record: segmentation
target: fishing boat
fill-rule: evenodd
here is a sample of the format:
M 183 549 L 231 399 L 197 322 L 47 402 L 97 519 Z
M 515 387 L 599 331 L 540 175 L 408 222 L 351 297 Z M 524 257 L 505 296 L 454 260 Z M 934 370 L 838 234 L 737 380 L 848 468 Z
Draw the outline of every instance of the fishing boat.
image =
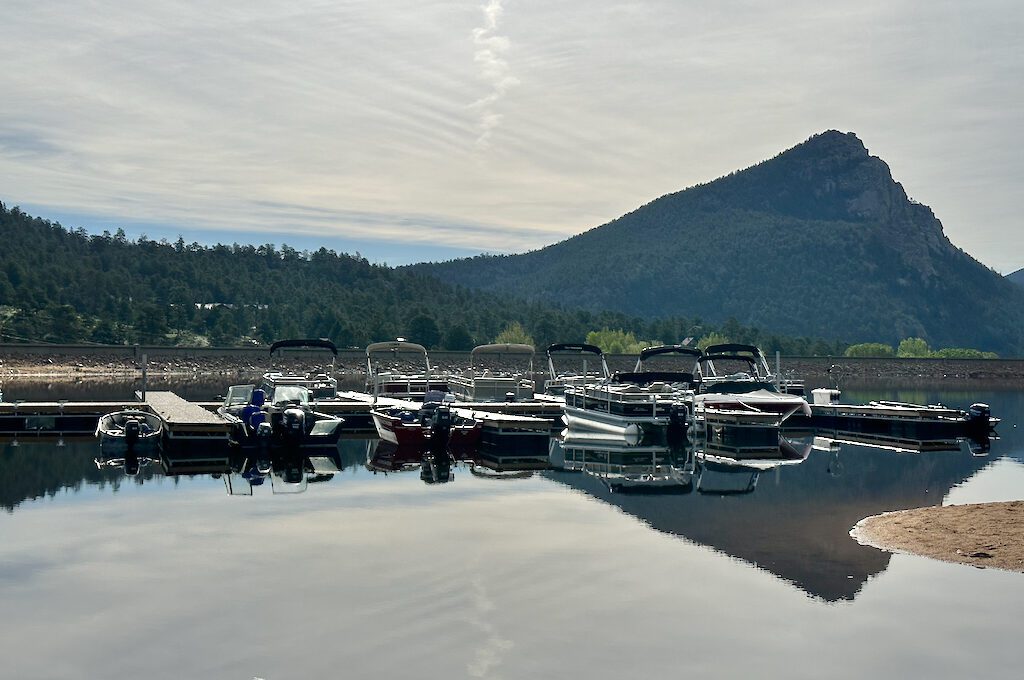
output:
M 447 380 L 448 391 L 452 393 L 457 400 L 467 402 L 498 402 L 532 400 L 535 395 L 535 382 L 532 377 L 535 348 L 528 344 L 499 343 L 477 346 L 471 351 L 470 367 L 459 374 L 449 376 Z M 510 368 L 508 364 L 519 364 Z
M 564 390 L 565 402 L 563 418 L 569 431 L 592 431 L 632 445 L 662 440 L 671 436 L 676 439 L 685 432 L 690 418 L 690 404 L 694 391 L 694 374 L 688 371 L 670 370 L 653 370 L 650 365 L 655 357 L 673 356 L 691 364 L 701 356 L 700 350 L 679 345 L 650 347 L 641 351 L 634 372 L 618 372 L 601 382 L 567 385 Z
M 98 419 L 95 435 L 100 441 L 103 450 L 135 450 L 145 447 L 155 447 L 160 443 L 163 433 L 163 421 L 155 414 L 138 409 L 128 409 L 105 414 Z
M 270 394 L 252 385 L 236 385 L 229 388 L 223 404 L 218 409 L 218 413 L 232 424 L 232 441 L 239 445 L 285 445 L 312 448 L 332 447 L 336 445 L 341 433 L 340 425 L 345 421 L 337 416 L 316 411 L 311 402 L 309 389 L 302 385 L 278 384 Z
M 608 367 L 603 351 L 595 345 L 579 343 L 557 343 L 549 346 L 546 351 L 549 374 L 544 386 L 544 393 L 553 396 L 564 396 L 565 386 L 570 385 L 577 385 L 606 380 L 610 375 Z M 556 368 L 556 356 L 561 360 L 571 358 L 580 359 L 581 365 L 577 370 L 567 370 L 563 367 Z M 595 357 L 588 367 L 588 356 Z
M 421 450 L 435 446 L 462 451 L 473 450 L 479 444 L 482 427 L 482 421 L 452 409 L 452 396 L 438 391 L 431 391 L 426 394 L 422 405 L 416 408 L 405 406 L 374 406 L 370 412 L 379 437 L 402 448 Z
M 919 404 L 897 401 L 877 400 L 862 404 L 840 404 L 841 391 L 833 388 L 819 388 L 812 391 L 812 422 L 815 427 L 830 431 L 892 439 L 923 440 L 943 440 L 960 437 L 987 440 L 1000 422 L 999 418 L 992 416 L 990 407 L 984 403 L 974 403 L 966 410 L 950 407 L 940 404 Z
M 447 391 L 446 375 L 433 375 L 427 351 L 423 345 L 399 339 L 400 340 L 371 343 L 365 349 L 367 373 L 365 392 L 375 397 L 384 396 L 399 399 L 423 401 L 427 393 L 433 391 Z M 411 368 L 412 363 L 419 363 L 422 368 Z

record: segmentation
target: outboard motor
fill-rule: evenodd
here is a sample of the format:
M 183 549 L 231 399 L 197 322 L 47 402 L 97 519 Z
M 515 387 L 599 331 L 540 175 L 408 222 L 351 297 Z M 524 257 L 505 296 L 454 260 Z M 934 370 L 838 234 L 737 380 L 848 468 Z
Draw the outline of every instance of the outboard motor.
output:
M 449 407 L 445 406 L 437 406 L 432 412 L 429 425 L 430 429 L 430 451 L 435 454 L 435 457 L 445 453 L 450 439 L 453 421 L 453 417 Z
M 667 431 L 667 443 L 671 446 L 677 446 L 683 444 L 686 440 L 687 431 L 690 420 L 689 410 L 686 404 L 674 404 L 670 409 L 668 430 Z
M 968 410 L 968 423 L 973 429 L 982 431 L 987 433 L 990 427 L 991 419 L 991 410 L 988 404 L 981 403 L 973 403 Z
M 138 420 L 132 419 L 126 421 L 124 424 L 125 442 L 129 448 L 134 446 L 140 438 L 141 432 L 141 424 Z
M 300 441 L 305 434 L 305 424 L 306 414 L 304 410 L 300 408 L 292 407 L 284 410 L 282 414 L 281 424 L 283 437 L 292 441 Z

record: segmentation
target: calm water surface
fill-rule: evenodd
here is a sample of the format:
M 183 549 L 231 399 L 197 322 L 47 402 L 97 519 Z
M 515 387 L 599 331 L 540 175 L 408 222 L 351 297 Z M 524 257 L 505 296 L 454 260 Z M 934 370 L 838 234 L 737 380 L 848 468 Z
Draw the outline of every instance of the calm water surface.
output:
M 342 441 L 342 472 L 300 494 L 275 494 L 269 484 L 254 488 L 253 496 L 229 497 L 223 480 L 208 475 L 166 477 L 158 464 L 136 478 L 95 469 L 93 442 L 0 442 L 0 678 L 1018 677 L 1023 659 L 1018 612 L 1024 607 L 1024 576 L 891 554 L 859 545 L 847 535 L 853 524 L 866 515 L 910 506 L 1016 499 L 1024 495 L 1024 393 L 896 393 L 893 390 L 845 395 L 851 402 L 881 396 L 965 406 L 982 400 L 1004 421 L 988 457 L 975 457 L 967 449 L 910 455 L 853 445 L 816 448 L 804 462 L 758 474 L 749 493 L 700 493 L 715 488 L 750 490 L 752 479 L 703 478 L 683 493 L 615 493 L 598 477 L 582 472 L 543 470 L 518 479 L 487 479 L 457 468 L 452 484 L 425 485 L 417 472 L 371 474 L 363 465 L 374 444 L 359 440 Z

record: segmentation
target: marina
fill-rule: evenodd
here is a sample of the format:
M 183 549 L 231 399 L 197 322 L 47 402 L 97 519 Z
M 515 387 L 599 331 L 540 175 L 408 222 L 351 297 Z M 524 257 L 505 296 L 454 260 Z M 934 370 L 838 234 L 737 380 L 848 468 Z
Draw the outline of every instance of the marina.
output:
M 48 613 L 98 595 L 96 578 L 77 574 L 110 572 L 108 551 L 119 545 L 117 595 L 145 601 L 167 592 L 167 601 L 141 615 L 141 624 L 162 629 L 175 610 L 198 622 L 215 619 L 210 591 L 233 597 L 255 622 L 240 621 L 244 635 L 228 634 L 245 656 L 231 666 L 253 678 L 277 669 L 273 656 L 246 645 L 267 626 L 287 625 L 320 635 L 302 620 L 331 616 L 352 643 L 325 655 L 333 663 L 381 669 L 364 651 L 377 643 L 365 626 L 458 625 L 478 612 L 474 599 L 481 590 L 508 612 L 496 624 L 519 644 L 545 648 L 530 632 L 540 625 L 545 637 L 572 629 L 559 624 L 558 611 L 565 607 L 584 637 L 625 653 L 629 647 L 603 629 L 612 622 L 593 603 L 619 590 L 624 604 L 609 610 L 619 614 L 645 602 L 640 628 L 657 645 L 675 644 L 645 622 L 652 615 L 666 626 L 682 608 L 733 634 L 759 629 L 788 609 L 790 627 L 808 636 L 826 615 L 834 626 L 856 626 L 887 659 L 898 659 L 905 650 L 885 647 L 885 636 L 868 623 L 883 613 L 891 623 L 930 630 L 905 582 L 925 579 L 934 587 L 951 590 L 962 612 L 986 611 L 985 637 L 998 637 L 1006 624 L 993 614 L 989 583 L 1002 602 L 1019 597 L 997 574 L 961 567 L 962 573 L 860 545 L 848 535 L 852 525 L 869 514 L 963 498 L 1000 498 L 998 487 L 1015 484 L 1013 471 L 1024 466 L 1017 429 L 990 443 L 990 455 L 978 457 L 961 438 L 891 442 L 804 423 L 797 429 L 706 427 L 676 446 L 611 444 L 594 432 L 562 434 L 558 400 L 452 405 L 488 425 L 505 447 L 480 446 L 448 458 L 425 447 L 402 447 L 377 439 L 368 416 L 376 401 L 369 393 L 342 391 L 316 405 L 347 419 L 337 445 L 321 450 L 203 445 L 195 440 L 129 453 L 105 452 L 90 431 L 58 441 L 56 432 L 22 430 L 0 440 L 3 501 L 9 509 L 0 557 L 15 565 L 31 533 L 45 525 L 47 539 L 75 552 L 76 569 L 54 582 L 45 568 L 29 581 L 16 581 L 34 607 Z M 163 388 L 147 392 L 145 401 L 22 402 L 0 406 L 6 418 L 80 416 L 162 403 L 162 412 L 183 427 L 213 416 L 223 400 L 166 396 Z M 1024 409 L 1020 393 L 919 394 L 928 403 L 966 404 L 984 400 L 1004 422 L 1018 422 Z M 247 575 L 291 595 L 249 607 L 248 588 L 238 582 L 241 565 Z M 907 403 L 908 392 L 850 392 L 841 397 L 867 407 L 872 402 Z M 34 610 L 10 588 L 0 584 L 11 616 L 30 621 Z M 212 629 L 199 623 L 177 630 L 199 650 Z M 529 675 L 529 661 L 510 653 L 503 662 L 504 672 Z M 368 571 L 374 588 L 338 580 L 336 574 Z M 63 640 L 88 639 L 87 626 L 60 634 Z M 678 580 L 680 572 L 700 581 L 701 596 Z M 420 407 L 416 402 L 378 397 L 375 404 Z M 519 422 L 524 425 L 520 446 L 504 431 Z M 423 605 L 380 610 L 392 598 Z M 203 573 L 202 583 L 187 584 L 174 574 Z M 932 636 L 963 634 L 964 626 L 953 624 Z M 603 664 L 584 664 L 588 674 L 600 677 Z M 736 597 L 745 602 L 741 615 L 729 615 Z M 718 635 L 703 636 L 705 650 L 717 644 Z M 451 602 L 456 611 L 437 610 L 437 601 Z M 1001 664 L 984 667 L 999 676 Z

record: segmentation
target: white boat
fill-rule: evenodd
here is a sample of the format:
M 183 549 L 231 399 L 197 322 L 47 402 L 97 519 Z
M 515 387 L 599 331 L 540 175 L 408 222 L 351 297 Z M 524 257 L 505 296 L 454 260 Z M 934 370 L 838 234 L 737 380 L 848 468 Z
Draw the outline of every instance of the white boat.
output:
M 259 388 L 271 396 L 278 387 L 291 386 L 303 386 L 309 391 L 310 399 L 314 401 L 335 399 L 337 395 L 337 380 L 334 375 L 337 356 L 337 348 L 330 340 L 322 339 L 288 339 L 275 342 L 270 349 L 271 369 L 263 375 Z M 285 349 L 315 349 L 317 348 L 326 350 L 332 353 L 331 366 L 325 370 L 318 370 L 307 372 L 282 372 L 273 370 L 274 355 Z
M 725 344 L 709 347 L 697 361 L 698 393 L 693 396 L 694 419 L 701 425 L 722 424 L 741 427 L 779 427 L 791 416 L 798 413 L 811 417 L 811 407 L 801 395 L 780 392 L 772 375 L 767 372 L 767 363 L 758 349 L 748 345 Z M 741 369 L 727 374 L 722 369 L 723 365 L 735 365 L 737 361 Z
M 778 368 L 773 373 L 763 352 L 757 346 L 737 343 L 724 343 L 706 347 L 698 370 L 702 384 L 709 385 L 722 381 L 750 380 L 773 383 L 779 392 L 803 396 L 805 392 L 804 381 L 782 376 Z
M 447 380 L 448 391 L 454 395 L 457 400 L 465 402 L 498 402 L 532 400 L 535 395 L 535 382 L 532 377 L 535 351 L 533 346 L 525 344 L 498 343 L 478 346 L 472 350 L 470 367 L 459 374 L 449 376 Z M 509 363 L 520 364 L 510 368 Z
M 103 449 L 126 450 L 144 447 L 155 447 L 161 440 L 163 433 L 163 421 L 155 414 L 138 409 L 127 409 L 106 414 L 99 418 L 95 434 L 100 440 Z
M 606 380 L 611 375 L 603 351 L 595 345 L 579 343 L 557 343 L 549 346 L 546 351 L 549 374 L 544 386 L 544 394 L 563 397 L 566 385 L 578 385 Z M 562 359 L 574 358 L 580 360 L 581 365 L 567 371 L 564 367 L 556 368 L 555 357 L 559 357 L 560 363 Z M 588 356 L 595 357 L 588 367 Z
M 446 376 L 433 374 L 426 348 L 422 345 L 402 340 L 372 343 L 365 348 L 367 372 L 365 392 L 375 397 L 383 396 L 422 402 L 428 391 L 447 391 Z M 415 369 L 410 366 L 414 363 L 419 363 L 422 369 Z
M 231 386 L 223 404 L 218 409 L 218 414 L 233 424 L 232 439 L 237 445 L 284 445 L 315 448 L 335 446 L 340 436 L 343 419 L 337 416 L 316 411 L 311 401 L 309 389 L 305 386 L 282 383 L 273 387 L 269 393 L 252 385 L 239 385 Z
M 671 355 L 691 363 L 702 355 L 698 349 L 677 345 L 646 348 L 640 353 L 635 370 L 628 373 L 615 373 L 605 381 L 565 386 L 564 419 L 569 431 L 587 431 L 599 433 L 631 445 L 669 437 L 671 426 L 677 435 L 685 431 L 690 419 L 690 401 L 693 395 L 694 377 L 692 372 L 680 371 L 650 370 L 649 363 L 655 357 Z

